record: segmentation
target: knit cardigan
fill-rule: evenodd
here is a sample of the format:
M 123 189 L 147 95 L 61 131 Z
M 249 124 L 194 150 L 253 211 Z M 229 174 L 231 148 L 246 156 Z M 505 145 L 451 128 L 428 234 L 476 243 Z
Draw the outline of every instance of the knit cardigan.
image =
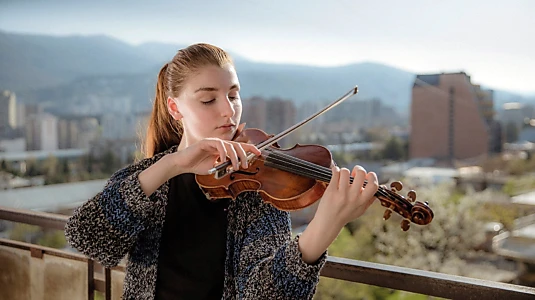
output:
M 159 247 L 165 218 L 166 206 L 168 200 L 169 180 L 160 186 L 151 196 L 147 197 L 141 188 L 138 175 L 165 155 L 177 150 L 175 146 L 166 151 L 123 168 L 112 175 L 105 185 L 103 190 L 76 209 L 66 224 L 65 233 L 68 243 L 73 247 L 90 258 L 98 261 L 106 267 L 114 267 L 127 255 L 127 262 L 123 290 L 123 299 L 154 299 L 157 273 Z M 312 299 L 319 281 L 319 274 L 326 261 L 327 251 L 313 264 L 308 264 L 303 261 L 298 246 L 299 235 L 292 238 L 290 214 L 277 209 L 262 200 L 257 192 L 244 192 L 228 205 L 228 223 L 226 249 L 224 291 L 221 299 Z

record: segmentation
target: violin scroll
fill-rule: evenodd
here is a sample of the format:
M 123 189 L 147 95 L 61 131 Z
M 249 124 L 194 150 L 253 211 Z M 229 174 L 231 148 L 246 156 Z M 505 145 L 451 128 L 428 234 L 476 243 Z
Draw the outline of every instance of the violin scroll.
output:
M 397 193 L 403 188 L 402 182 L 396 181 L 396 182 L 392 182 L 389 189 L 384 186 L 380 186 L 376 195 L 382 206 L 387 208 L 384 213 L 383 220 L 388 220 L 391 216 L 393 211 L 403 217 L 401 224 L 401 229 L 404 231 L 410 230 L 410 222 L 420 225 L 426 225 L 430 223 L 434 216 L 433 212 L 429 207 L 427 202 L 423 203 L 416 200 L 416 191 L 410 190 L 407 194 L 407 198 Z

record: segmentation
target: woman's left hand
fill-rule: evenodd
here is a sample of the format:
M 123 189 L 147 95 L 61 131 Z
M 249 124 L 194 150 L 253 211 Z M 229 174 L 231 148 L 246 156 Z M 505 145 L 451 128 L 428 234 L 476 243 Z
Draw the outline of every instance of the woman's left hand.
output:
M 363 168 L 357 165 L 353 169 L 351 173 L 345 168 L 340 169 L 336 166 L 332 166 L 332 178 L 320 201 L 315 215 L 313 219 L 301 235 L 299 241 L 299 249 L 301 252 L 303 261 L 307 263 L 314 263 L 336 238 L 345 224 L 361 216 L 366 211 L 376 198 L 375 195 L 378 189 L 378 180 L 376 174 L 372 172 L 367 173 Z M 353 178 L 353 183 L 350 182 L 350 174 Z M 363 187 L 365 179 L 367 181 L 366 186 Z
M 352 169 L 351 175 L 347 168 L 332 167 L 332 176 L 330 182 L 321 199 L 315 217 L 321 219 L 324 223 L 341 228 L 349 222 L 361 216 L 375 200 L 375 194 L 378 189 L 378 180 L 376 174 L 372 172 L 367 173 L 365 169 L 358 165 Z M 353 178 L 353 183 L 350 182 L 350 174 Z M 367 181 L 365 188 L 364 181 Z

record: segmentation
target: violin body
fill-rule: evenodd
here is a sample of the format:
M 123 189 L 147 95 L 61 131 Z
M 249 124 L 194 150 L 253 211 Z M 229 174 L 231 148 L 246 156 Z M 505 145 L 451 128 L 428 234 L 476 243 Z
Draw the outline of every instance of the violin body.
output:
M 235 198 L 241 193 L 247 191 L 259 192 L 263 200 L 272 204 L 279 209 L 289 211 L 301 209 L 311 205 L 323 195 L 327 185 L 323 182 L 270 166 L 269 154 L 261 159 L 255 158 L 250 161 L 247 169 L 242 169 L 232 172 L 227 176 L 217 179 L 209 175 L 196 175 L 196 181 L 209 199 Z M 325 147 L 318 145 L 296 145 L 289 149 L 282 150 L 277 143 L 271 146 L 284 154 L 330 169 L 332 159 L 330 151 Z M 258 144 L 272 137 L 259 129 L 245 129 L 234 141 Z
M 196 181 L 208 199 L 215 200 L 223 198 L 230 198 L 234 199 L 243 192 L 251 191 L 259 193 L 264 201 L 270 203 L 280 210 L 292 211 L 308 207 L 321 198 L 330 181 L 331 174 L 332 155 L 328 149 L 320 145 L 296 145 L 288 149 L 281 149 L 277 142 L 262 150 L 262 155 L 250 160 L 247 169 L 234 170 L 219 179 L 211 175 L 196 175 Z M 387 208 L 382 219 L 387 220 L 393 212 L 403 217 L 401 228 L 405 231 L 409 229 L 411 223 L 426 225 L 432 221 L 434 215 L 427 202 L 423 203 L 416 201 L 416 191 L 409 191 L 407 198 L 397 194 L 402 188 L 401 182 L 392 182 L 390 190 L 381 185 L 375 195 L 380 201 L 381 205 Z M 240 130 L 235 137 L 235 141 L 254 144 L 256 145 L 269 140 L 272 136 L 259 129 L 251 129 Z

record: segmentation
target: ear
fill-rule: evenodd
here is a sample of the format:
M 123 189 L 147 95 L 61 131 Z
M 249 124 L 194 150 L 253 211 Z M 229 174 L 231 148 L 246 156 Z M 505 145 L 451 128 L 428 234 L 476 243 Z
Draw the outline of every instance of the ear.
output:
M 173 119 L 178 120 L 182 119 L 182 114 L 179 112 L 177 104 L 175 99 L 168 97 L 167 100 L 167 105 L 168 111 L 172 117 Z

